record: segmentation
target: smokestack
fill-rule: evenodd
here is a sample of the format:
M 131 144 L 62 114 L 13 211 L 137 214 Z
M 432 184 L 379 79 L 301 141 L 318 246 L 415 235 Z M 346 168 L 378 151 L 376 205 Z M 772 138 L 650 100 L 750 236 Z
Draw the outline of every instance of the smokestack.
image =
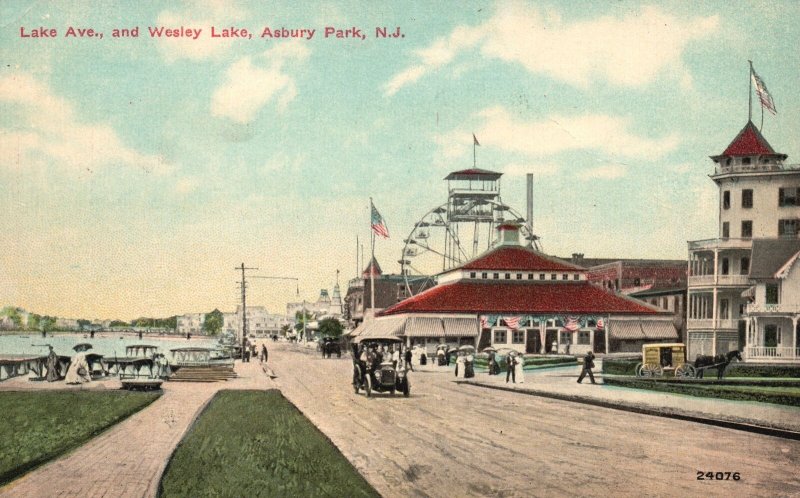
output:
M 533 174 L 531 173 L 526 174 L 527 186 L 527 216 L 526 220 L 528 232 L 532 236 L 528 242 L 528 246 L 533 246 L 533 204 Z

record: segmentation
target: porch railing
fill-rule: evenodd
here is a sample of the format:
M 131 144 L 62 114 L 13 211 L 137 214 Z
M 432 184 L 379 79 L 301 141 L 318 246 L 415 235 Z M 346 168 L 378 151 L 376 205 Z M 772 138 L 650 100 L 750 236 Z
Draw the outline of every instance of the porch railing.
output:
M 748 358 L 757 359 L 757 358 L 776 359 L 795 359 L 800 358 L 800 348 L 784 347 L 771 347 L 751 346 L 746 349 Z

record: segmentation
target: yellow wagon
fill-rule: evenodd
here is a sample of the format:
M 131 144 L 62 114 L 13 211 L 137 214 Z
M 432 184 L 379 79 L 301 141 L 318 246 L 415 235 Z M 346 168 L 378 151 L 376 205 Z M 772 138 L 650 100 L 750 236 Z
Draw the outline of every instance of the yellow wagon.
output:
M 674 372 L 674 376 L 680 378 L 691 378 L 695 377 L 696 371 L 693 365 L 686 362 L 686 346 L 682 343 L 660 343 L 656 344 L 644 344 L 642 347 L 642 362 L 636 365 L 636 375 L 639 377 L 660 377 L 664 375 L 664 372 Z

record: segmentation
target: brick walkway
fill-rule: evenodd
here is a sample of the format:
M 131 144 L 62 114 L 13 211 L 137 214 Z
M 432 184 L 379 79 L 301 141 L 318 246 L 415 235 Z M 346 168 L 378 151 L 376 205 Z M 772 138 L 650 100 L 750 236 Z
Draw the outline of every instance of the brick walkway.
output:
M 206 383 L 164 383 L 162 396 L 151 405 L 70 453 L 41 467 L 0 489 L 0 497 L 132 497 L 155 496 L 160 478 L 169 457 L 199 412 L 216 392 L 223 389 L 267 389 L 276 387 L 256 361 L 250 363 L 237 363 L 235 369 L 239 377 L 226 382 Z

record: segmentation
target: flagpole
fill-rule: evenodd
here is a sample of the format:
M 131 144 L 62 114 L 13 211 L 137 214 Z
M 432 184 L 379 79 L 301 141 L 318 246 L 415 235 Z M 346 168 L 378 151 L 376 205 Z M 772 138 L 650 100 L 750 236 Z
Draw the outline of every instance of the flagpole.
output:
M 748 121 L 751 121 L 752 117 L 752 79 L 753 70 L 752 61 L 748 60 L 750 68 L 749 82 L 748 103 Z M 763 107 L 762 112 L 763 114 Z
M 476 168 L 476 142 L 474 134 L 473 135 L 473 139 L 474 137 L 473 144 L 473 168 Z
M 374 305 L 375 297 L 374 278 L 374 274 L 375 270 L 372 264 L 375 259 L 374 253 L 375 239 L 375 232 L 372 228 L 372 209 L 374 209 L 372 199 L 370 196 L 370 221 L 371 243 L 371 258 L 370 262 L 368 266 L 370 274 L 370 278 L 371 296 L 370 306 L 374 313 L 375 306 Z

